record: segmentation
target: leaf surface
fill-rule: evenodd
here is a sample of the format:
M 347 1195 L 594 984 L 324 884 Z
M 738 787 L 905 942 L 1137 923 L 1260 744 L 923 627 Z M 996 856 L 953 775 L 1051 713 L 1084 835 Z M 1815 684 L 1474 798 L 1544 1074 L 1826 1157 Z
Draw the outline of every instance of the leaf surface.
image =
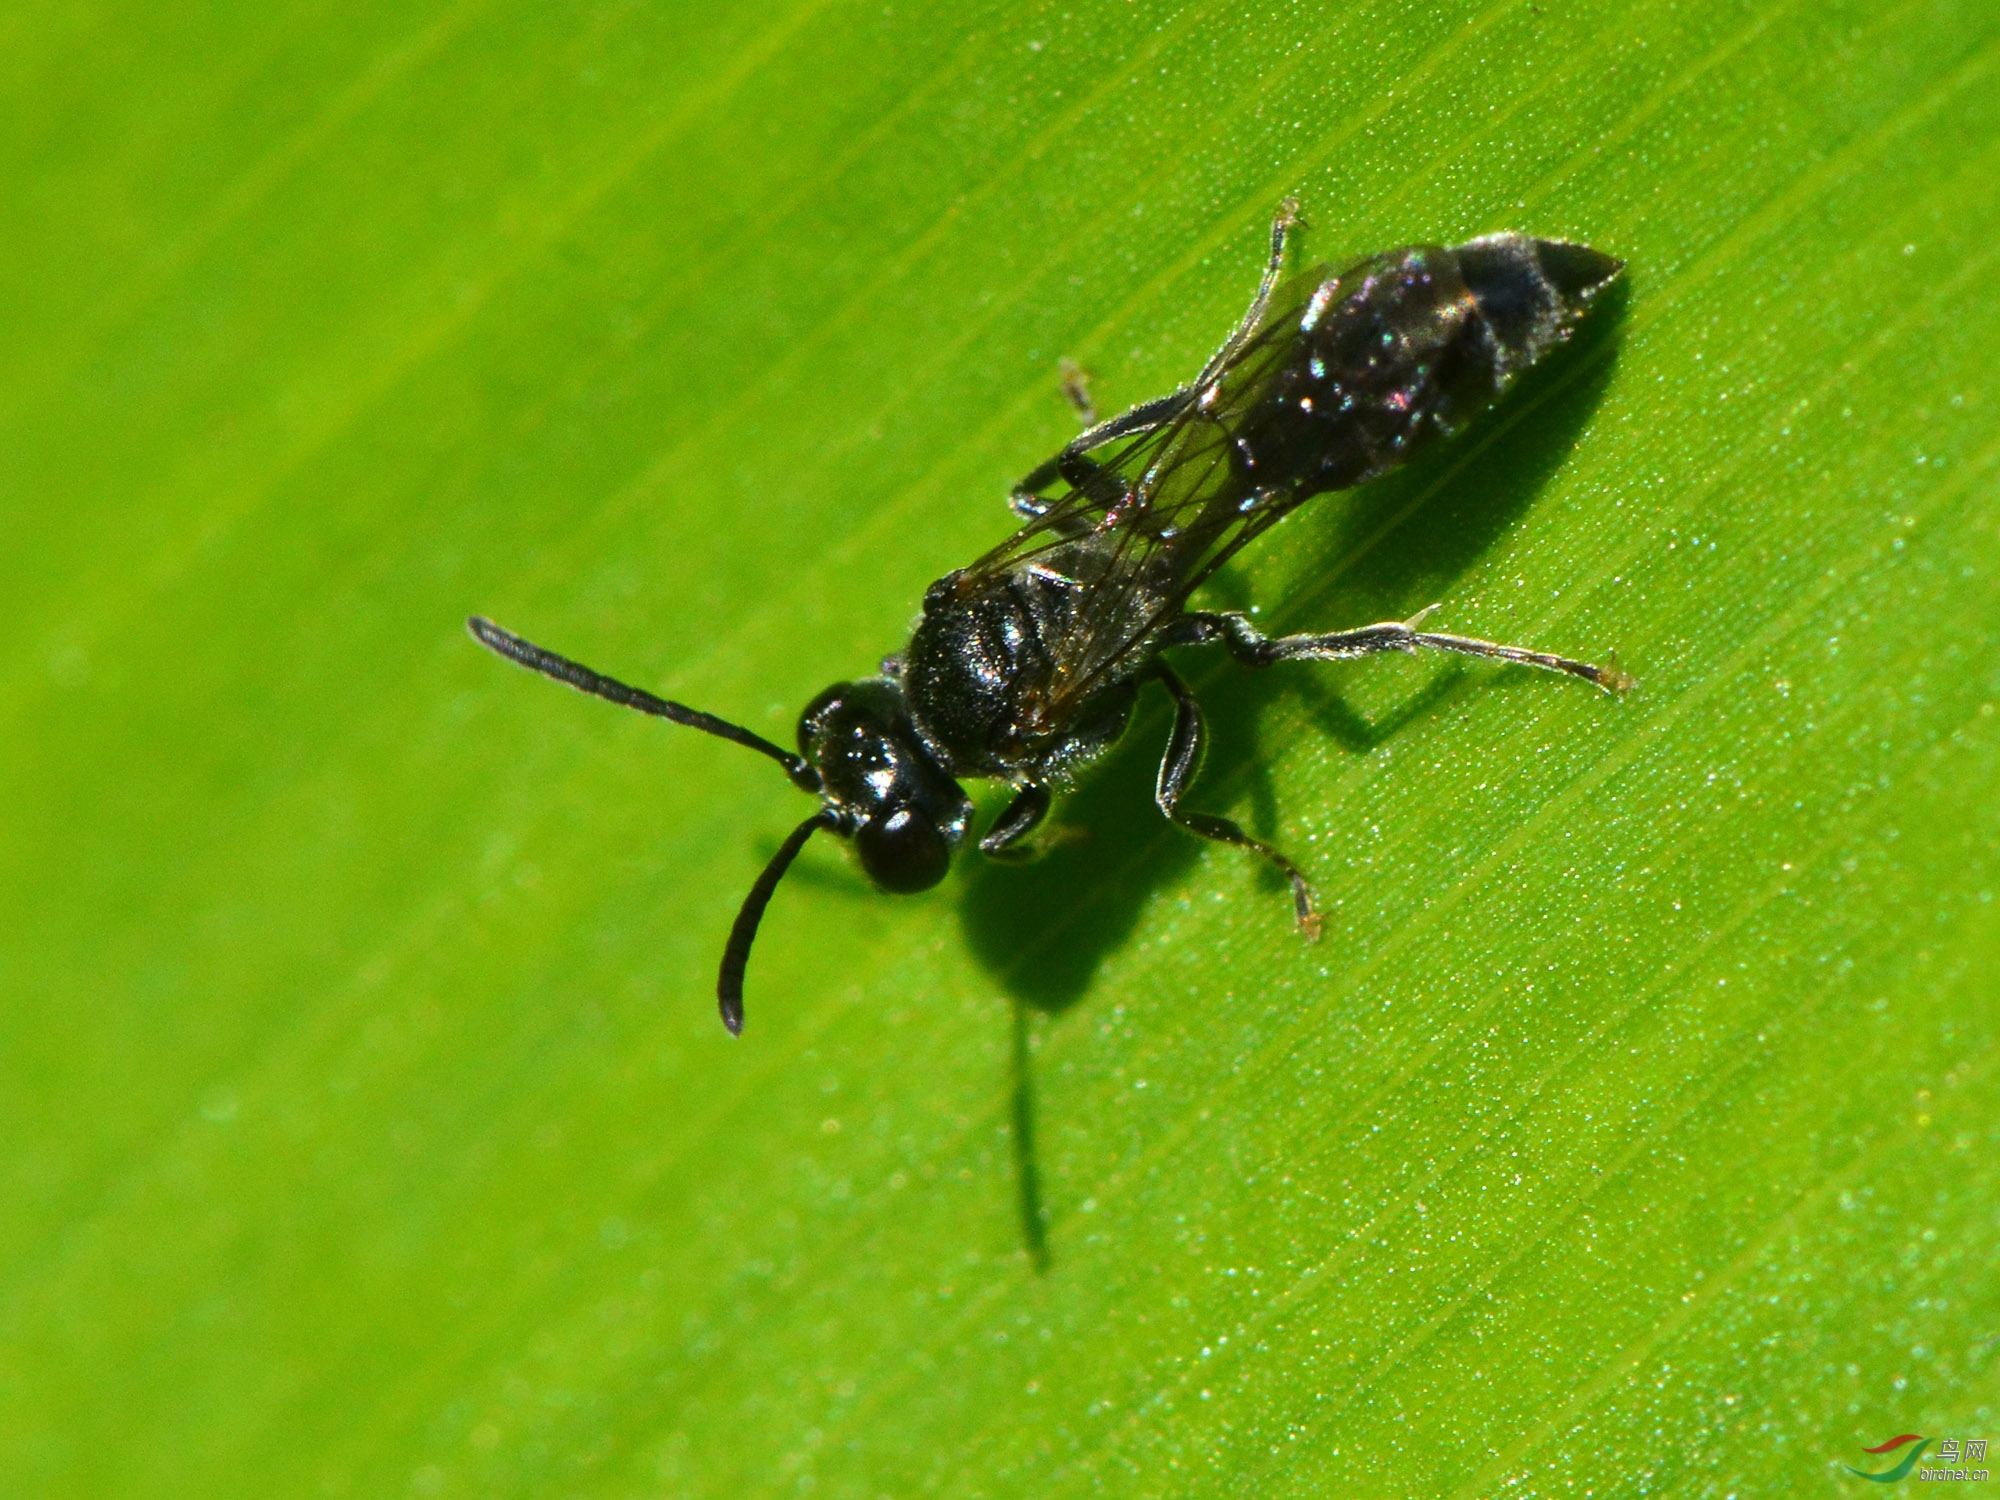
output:
M 2000 213 L 2000 23 L 1985 3 L 1131 4 L 333 7 L 300 1 L 257 8 L 30 7 L 0 24 L 0 282 L 1 790 L 0 1127 L 0 1472 L 19 1495 L 1486 1495 L 1803 1493 L 1892 1435 L 1988 1436 L 1999 1386 L 2000 440 L 1992 383 Z M 1464 438 L 1416 469 L 1293 515 L 1211 590 L 1270 629 L 1340 629 L 1442 603 L 1441 628 L 1594 658 L 1613 648 L 1642 688 L 1620 702 L 1535 675 L 1408 659 L 1250 674 L 1189 654 L 1217 739 L 1192 798 L 1292 850 L 1321 887 L 1326 939 L 1303 946 L 1264 871 L 1168 830 L 1149 804 L 1160 704 L 1062 806 L 1062 839 L 1030 868 L 969 868 L 924 898 L 876 897 L 832 840 L 812 845 L 775 901 L 751 969 L 746 1037 L 715 1024 L 713 967 L 740 894 L 806 805 L 762 759 L 512 673 L 465 639 L 468 612 L 782 741 L 807 698 L 899 646 L 926 582 L 1006 535 L 1005 487 L 1068 435 L 1055 361 L 1079 359 L 1108 410 L 1161 393 L 1195 369 L 1248 301 L 1272 209 L 1295 191 L 1315 259 L 1517 227 L 1626 257 L 1626 301 Z

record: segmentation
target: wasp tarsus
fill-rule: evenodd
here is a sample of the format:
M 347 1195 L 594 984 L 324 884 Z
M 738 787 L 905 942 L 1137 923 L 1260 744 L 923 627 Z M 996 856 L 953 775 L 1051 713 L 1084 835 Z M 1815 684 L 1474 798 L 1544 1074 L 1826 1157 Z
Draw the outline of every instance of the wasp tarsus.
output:
M 1409 246 L 1287 281 L 1284 252 L 1298 212 L 1289 200 L 1274 221 L 1265 273 L 1245 317 L 1190 384 L 1100 423 L 1081 366 L 1063 363 L 1063 388 L 1087 429 L 1015 485 L 1008 502 L 1025 524 L 986 556 L 932 584 L 907 648 L 883 661 L 881 675 L 830 686 L 800 716 L 796 755 L 735 724 L 626 686 L 475 617 L 473 636 L 508 659 L 589 693 L 747 746 L 774 759 L 822 805 L 789 835 L 744 899 L 726 944 L 716 991 L 724 1024 L 740 1033 L 746 960 L 770 896 L 808 838 L 822 830 L 850 839 L 871 880 L 891 893 L 934 887 L 972 835 L 973 807 L 958 781 L 972 776 L 1008 782 L 1016 794 L 977 845 L 989 857 L 1017 857 L 1072 774 L 1122 735 L 1143 684 L 1160 682 L 1176 710 L 1155 790 L 1162 815 L 1193 835 L 1251 851 L 1287 877 L 1300 932 L 1316 938 L 1320 925 L 1311 884 L 1293 860 L 1228 819 L 1182 806 L 1202 759 L 1206 726 L 1193 692 L 1163 656 L 1172 648 L 1220 645 L 1245 667 L 1429 650 L 1507 661 L 1576 676 L 1614 693 L 1633 685 L 1621 669 L 1422 628 L 1426 615 L 1331 633 L 1265 637 L 1242 614 L 1187 609 L 1190 594 L 1242 548 L 1311 496 L 1368 482 L 1453 434 L 1569 336 L 1623 263 L 1584 246 L 1506 232 L 1452 247 Z
M 1096 425 L 1098 419 L 1091 388 L 1092 377 L 1089 371 L 1072 359 L 1065 357 L 1059 360 L 1059 371 L 1062 393 L 1086 428 Z

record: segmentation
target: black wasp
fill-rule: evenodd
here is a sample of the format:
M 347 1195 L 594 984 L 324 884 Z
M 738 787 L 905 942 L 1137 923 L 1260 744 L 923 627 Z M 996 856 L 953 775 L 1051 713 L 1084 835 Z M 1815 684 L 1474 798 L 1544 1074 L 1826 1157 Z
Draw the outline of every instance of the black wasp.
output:
M 934 887 L 970 837 L 974 810 L 959 777 L 1005 780 L 1015 796 L 977 845 L 988 856 L 1016 855 L 1050 808 L 1052 791 L 1121 736 L 1143 683 L 1159 681 L 1176 705 L 1155 794 L 1163 815 L 1192 834 L 1252 851 L 1288 877 L 1300 930 L 1318 935 L 1312 888 L 1292 860 L 1227 819 L 1181 806 L 1201 759 L 1205 726 L 1196 698 L 1163 654 L 1171 648 L 1218 643 L 1246 667 L 1428 648 L 1567 672 L 1615 692 L 1631 685 L 1625 673 L 1546 654 L 1418 628 L 1424 616 L 1334 633 L 1264 637 L 1242 614 L 1187 609 L 1188 597 L 1227 560 L 1312 495 L 1364 484 L 1460 429 L 1523 372 L 1565 341 L 1623 263 L 1585 246 L 1503 232 L 1453 247 L 1409 246 L 1283 283 L 1284 246 L 1297 214 L 1289 202 L 1273 224 L 1268 265 L 1249 311 L 1192 383 L 1088 429 L 1016 485 L 1009 503 L 1025 524 L 994 551 L 931 584 L 909 645 L 876 676 L 829 686 L 801 714 L 796 755 L 738 725 L 631 688 L 477 618 L 468 623 L 477 640 L 521 665 L 608 700 L 713 734 L 767 754 L 822 805 L 787 837 L 744 899 L 723 952 L 717 991 L 724 1025 L 741 1032 L 744 966 L 772 891 L 815 830 L 850 837 L 872 882 L 898 894 Z

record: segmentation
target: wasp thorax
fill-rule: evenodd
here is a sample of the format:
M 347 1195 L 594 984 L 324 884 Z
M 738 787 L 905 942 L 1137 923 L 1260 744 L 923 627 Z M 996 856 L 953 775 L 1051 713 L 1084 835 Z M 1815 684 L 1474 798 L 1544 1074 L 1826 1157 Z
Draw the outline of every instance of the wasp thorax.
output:
M 935 763 L 914 733 L 899 685 L 887 679 L 872 678 L 828 687 L 807 708 L 799 721 L 799 751 L 819 774 L 823 802 L 839 819 L 838 831 L 851 836 L 866 872 L 879 887 L 896 894 L 926 890 L 941 881 L 970 827 L 973 806 L 957 783 Z
M 1074 639 L 1082 623 L 1077 612 L 1087 593 L 1087 544 L 1048 551 L 1033 569 L 964 589 L 953 574 L 932 587 L 901 667 L 910 721 L 941 763 L 959 775 L 1063 781 L 1073 767 L 1101 753 L 1124 731 L 1136 689 L 1124 673 L 1106 677 L 1084 704 L 1062 703 L 1048 642 Z M 1150 597 L 1130 592 L 1130 609 L 1139 613 L 1151 604 Z

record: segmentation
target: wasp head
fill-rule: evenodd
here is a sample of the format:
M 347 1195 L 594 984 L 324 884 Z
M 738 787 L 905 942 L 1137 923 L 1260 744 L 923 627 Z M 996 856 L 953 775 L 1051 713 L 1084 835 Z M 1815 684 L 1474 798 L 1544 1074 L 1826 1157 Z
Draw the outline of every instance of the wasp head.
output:
M 876 885 L 891 893 L 914 893 L 939 884 L 969 831 L 973 810 L 970 799 L 924 747 L 913 726 L 899 684 L 883 677 L 830 686 L 811 702 L 800 718 L 798 737 L 801 754 L 817 773 L 831 828 L 852 838 L 865 872 Z

